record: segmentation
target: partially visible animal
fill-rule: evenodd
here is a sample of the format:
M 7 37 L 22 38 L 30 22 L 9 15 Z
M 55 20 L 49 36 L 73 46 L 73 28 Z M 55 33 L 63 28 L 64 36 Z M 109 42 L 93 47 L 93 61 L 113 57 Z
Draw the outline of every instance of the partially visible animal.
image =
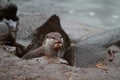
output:
M 19 17 L 17 15 L 17 11 L 18 9 L 16 5 L 14 4 L 9 0 L 0 0 L 0 44 L 2 44 L 10 46 L 15 46 L 16 48 L 16 55 L 19 57 L 21 57 L 22 52 L 25 52 L 25 50 L 24 46 L 23 46 L 20 44 L 16 42 L 16 36 L 18 29 L 19 21 Z M 21 51 L 21 55 L 20 53 Z

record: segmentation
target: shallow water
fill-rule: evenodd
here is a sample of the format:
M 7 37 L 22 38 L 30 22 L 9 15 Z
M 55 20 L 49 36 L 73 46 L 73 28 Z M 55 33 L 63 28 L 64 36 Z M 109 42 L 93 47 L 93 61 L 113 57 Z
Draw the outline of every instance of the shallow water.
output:
M 120 7 L 119 3 L 120 5 L 120 0 L 11 0 L 18 5 L 19 9 L 19 11 L 32 12 L 44 12 L 52 14 L 56 14 L 62 17 L 63 20 L 72 20 L 86 24 L 93 26 L 108 28 L 108 29 L 113 28 L 119 27 L 120 23 Z

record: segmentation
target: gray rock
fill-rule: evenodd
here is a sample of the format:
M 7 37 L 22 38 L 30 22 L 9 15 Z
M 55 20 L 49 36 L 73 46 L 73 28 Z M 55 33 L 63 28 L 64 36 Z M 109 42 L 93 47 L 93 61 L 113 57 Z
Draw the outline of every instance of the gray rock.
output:
M 81 67 L 86 67 L 91 64 L 94 64 L 98 62 L 103 60 L 103 58 L 104 60 L 106 56 L 105 56 L 106 54 L 105 53 L 107 48 L 112 45 L 118 45 L 119 47 L 120 43 L 120 28 L 117 28 L 109 31 L 105 31 L 105 32 L 94 35 L 84 40 L 79 42 L 74 48 L 75 55 L 76 61 L 75 59 L 76 63 L 76 66 Z
M 117 60 L 119 63 L 119 65 L 117 62 L 115 66 L 113 62 L 111 65 L 104 65 L 102 66 L 106 68 L 106 71 L 104 70 L 93 67 L 89 68 L 81 68 L 71 67 L 66 65 L 53 63 L 48 63 L 42 64 L 33 60 L 23 60 L 10 54 L 6 51 L 0 46 L 0 79 L 3 80 L 72 80 L 95 80 L 99 79 L 102 80 L 118 80 L 120 79 L 120 55 L 115 56 L 118 58 L 114 61 L 116 62 Z

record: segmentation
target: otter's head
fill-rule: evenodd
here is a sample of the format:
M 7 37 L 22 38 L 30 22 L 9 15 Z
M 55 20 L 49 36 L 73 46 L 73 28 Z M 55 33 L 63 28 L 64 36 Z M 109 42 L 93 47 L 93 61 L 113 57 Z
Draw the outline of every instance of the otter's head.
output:
M 51 48 L 55 50 L 55 51 L 59 51 L 60 50 L 62 45 L 63 45 L 63 39 L 61 34 L 57 32 L 52 32 L 48 33 L 45 37 L 45 41 L 44 42 L 45 46 L 51 49 Z

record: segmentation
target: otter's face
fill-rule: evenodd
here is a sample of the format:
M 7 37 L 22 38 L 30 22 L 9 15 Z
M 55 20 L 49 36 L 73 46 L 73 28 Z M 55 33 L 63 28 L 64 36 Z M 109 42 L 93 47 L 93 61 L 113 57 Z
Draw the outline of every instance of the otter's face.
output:
M 56 51 L 60 50 L 60 49 L 63 44 L 63 39 L 61 35 L 62 34 L 60 34 L 57 32 L 51 32 L 50 34 L 49 32 L 46 36 L 46 38 L 45 42 L 46 46 L 51 47 Z

